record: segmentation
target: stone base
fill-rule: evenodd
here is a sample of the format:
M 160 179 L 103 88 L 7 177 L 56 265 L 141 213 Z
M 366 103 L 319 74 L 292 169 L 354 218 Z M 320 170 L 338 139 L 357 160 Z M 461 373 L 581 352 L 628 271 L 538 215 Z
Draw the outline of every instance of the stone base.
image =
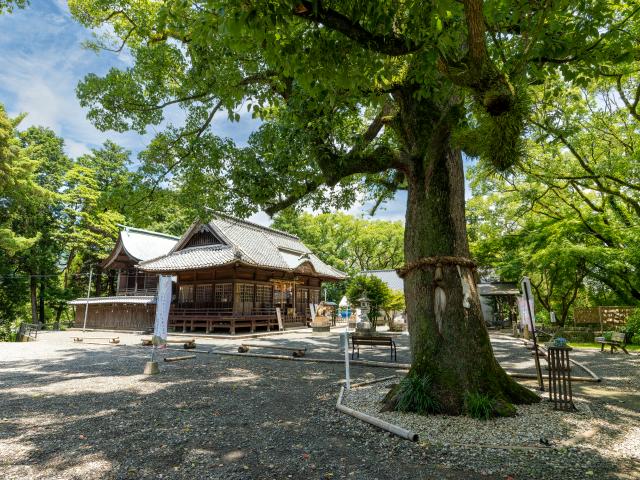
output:
M 152 375 L 157 374 L 159 373 L 159 369 L 158 362 L 152 361 L 154 362 L 150 361 L 145 363 L 144 374 L 147 375 Z

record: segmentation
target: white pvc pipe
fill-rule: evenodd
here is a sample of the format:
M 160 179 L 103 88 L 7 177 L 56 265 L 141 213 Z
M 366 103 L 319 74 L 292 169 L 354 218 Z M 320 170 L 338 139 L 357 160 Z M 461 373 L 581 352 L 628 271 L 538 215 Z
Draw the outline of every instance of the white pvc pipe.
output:
M 349 390 L 350 388 L 350 378 L 349 353 L 348 330 L 348 326 L 345 330 L 345 339 L 344 343 L 345 357 L 345 381 L 346 389 Z
M 380 419 L 342 405 L 342 400 L 344 392 L 344 387 L 341 387 L 336 406 L 336 408 L 340 411 L 391 433 L 405 439 L 412 441 L 418 441 L 418 434 Z

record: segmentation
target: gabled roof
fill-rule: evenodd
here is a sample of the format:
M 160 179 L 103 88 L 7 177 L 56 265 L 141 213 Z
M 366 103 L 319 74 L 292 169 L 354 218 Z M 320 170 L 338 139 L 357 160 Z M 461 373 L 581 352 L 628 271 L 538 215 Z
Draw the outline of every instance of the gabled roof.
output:
M 516 296 L 521 295 L 517 284 L 510 282 L 487 282 L 485 283 L 478 283 L 478 289 L 479 295 L 484 296 L 490 296 L 503 295 L 507 296 L 514 295 Z
M 240 262 L 247 265 L 296 272 L 311 273 L 321 277 L 336 279 L 347 278 L 345 274 L 324 263 L 305 246 L 296 236 L 221 213 L 216 212 L 208 224 L 195 222 L 169 253 L 157 259 L 141 262 L 138 267 L 145 271 L 156 272 L 171 272 L 214 267 Z M 224 244 L 184 248 L 194 234 L 201 231 L 203 226 L 210 230 Z
M 103 268 L 107 268 L 118 260 L 118 258 L 126 257 L 134 263 L 141 261 L 149 260 L 166 254 L 172 249 L 177 242 L 179 238 L 161 233 L 125 226 L 120 232 L 116 245 L 108 258 L 104 260 L 102 264 Z

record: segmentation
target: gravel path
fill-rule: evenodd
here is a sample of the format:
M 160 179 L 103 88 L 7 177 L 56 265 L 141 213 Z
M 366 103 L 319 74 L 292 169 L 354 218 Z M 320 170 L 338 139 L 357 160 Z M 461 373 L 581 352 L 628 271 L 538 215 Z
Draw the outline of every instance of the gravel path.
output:
M 421 435 L 427 441 L 416 444 L 398 439 L 335 410 L 335 402 L 343 372 L 341 365 L 207 355 L 198 355 L 195 360 L 160 365 L 162 373 L 152 377 L 140 375 L 150 350 L 139 346 L 139 335 L 119 334 L 124 346 L 75 344 L 70 340 L 77 332 L 41 333 L 37 342 L 26 344 L 0 344 L 0 477 L 9 479 L 128 478 L 295 479 L 303 478 L 412 479 L 545 478 L 557 471 L 559 478 L 638 478 L 640 387 L 638 380 L 639 356 L 603 355 L 598 352 L 576 352 L 576 358 L 608 379 L 605 383 L 582 385 L 577 389 L 580 404 L 589 405 L 580 414 L 565 416 L 536 405 L 528 419 L 553 442 L 561 442 L 570 433 L 580 432 L 586 439 L 560 449 L 506 449 L 463 447 L 452 444 L 485 441 L 492 435 L 504 439 L 512 429 L 507 423 L 474 425 L 480 429 L 473 438 L 469 419 L 426 418 Z M 250 343 L 309 346 L 309 357 L 342 358 L 336 350 L 337 334 L 325 337 L 289 332 L 284 336 L 255 339 Z M 506 337 L 493 337 L 497 355 L 507 367 L 532 372 L 530 354 Z M 354 382 L 392 374 L 395 370 L 352 367 Z M 199 346 L 234 351 L 242 340 L 198 339 Z M 398 337 L 398 361 L 408 361 L 408 338 Z M 361 359 L 386 361 L 387 352 L 361 351 Z M 512 442 L 534 445 L 537 435 L 524 432 Z M 450 436 L 448 442 L 437 441 L 437 432 Z M 372 399 L 363 402 L 362 410 L 375 403 Z M 361 390 L 374 395 L 375 388 Z M 187 354 L 168 351 L 171 356 Z

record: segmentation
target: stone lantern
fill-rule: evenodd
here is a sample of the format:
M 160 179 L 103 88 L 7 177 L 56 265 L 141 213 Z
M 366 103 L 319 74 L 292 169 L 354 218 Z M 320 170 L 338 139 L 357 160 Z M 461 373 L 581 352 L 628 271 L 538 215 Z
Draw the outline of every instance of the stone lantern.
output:
M 369 311 L 370 313 L 370 301 L 365 293 L 362 297 L 357 300 L 359 302 L 360 306 L 361 315 L 356 324 L 356 331 L 370 332 L 371 326 L 368 316 Z

